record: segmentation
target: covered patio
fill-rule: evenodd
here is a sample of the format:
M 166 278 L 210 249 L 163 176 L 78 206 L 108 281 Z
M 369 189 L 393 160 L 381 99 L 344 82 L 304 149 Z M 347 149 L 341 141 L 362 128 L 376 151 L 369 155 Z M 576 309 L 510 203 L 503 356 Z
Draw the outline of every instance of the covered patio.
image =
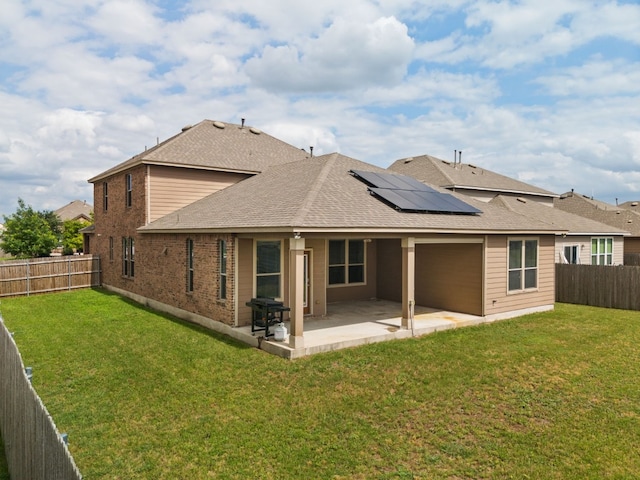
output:
M 304 345 L 296 348 L 290 344 L 288 334 L 284 341 L 276 341 L 272 335 L 267 339 L 263 337 L 264 332 L 256 332 L 252 334 L 250 325 L 235 328 L 236 338 L 255 345 L 268 352 L 289 359 L 299 358 L 309 355 L 378 342 L 420 336 L 442 330 L 490 322 L 495 319 L 435 309 L 415 305 L 413 316 L 413 322 L 409 321 L 409 328 L 402 328 L 402 308 L 400 303 L 383 300 L 372 300 L 335 303 L 329 304 L 327 315 L 322 317 L 304 317 Z M 290 327 L 288 320 L 285 324 L 289 333 Z

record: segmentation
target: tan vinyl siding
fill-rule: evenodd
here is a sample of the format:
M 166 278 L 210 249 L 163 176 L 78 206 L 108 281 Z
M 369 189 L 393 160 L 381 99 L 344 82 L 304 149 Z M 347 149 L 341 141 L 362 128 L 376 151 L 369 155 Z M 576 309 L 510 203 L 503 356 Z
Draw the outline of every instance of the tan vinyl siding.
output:
M 402 302 L 402 252 L 400 239 L 382 239 L 376 240 L 377 246 L 377 269 L 378 273 L 377 282 L 377 297 L 381 299 L 397 302 Z
M 253 272 L 253 239 L 238 239 L 238 264 L 237 268 L 238 274 L 238 326 L 251 325 L 251 309 L 244 304 L 252 299 L 253 295 L 253 287 L 254 283 Z
M 312 265 L 311 270 L 312 278 L 311 309 L 310 313 L 315 316 L 319 316 L 326 315 L 326 307 L 327 297 L 326 290 L 326 268 L 325 257 L 326 259 L 325 241 L 321 239 L 308 239 L 306 242 L 306 249 L 312 251 Z
M 476 315 L 482 315 L 482 254 L 483 246 L 479 244 L 429 244 L 425 245 L 416 245 L 415 292 L 415 300 L 418 305 Z
M 240 181 L 248 177 L 248 175 L 235 173 L 159 166 L 150 164 L 148 181 L 149 191 L 149 221 L 153 221 L 159 218 Z
M 500 235 L 488 236 L 486 251 L 485 266 L 486 271 L 485 304 L 485 315 L 492 315 L 512 311 L 550 305 L 555 302 L 555 239 L 553 235 L 535 236 L 527 236 L 526 238 L 538 238 L 538 288 L 531 291 L 512 293 L 508 293 L 507 279 L 508 275 L 508 238 L 524 238 L 526 237 L 511 237 Z

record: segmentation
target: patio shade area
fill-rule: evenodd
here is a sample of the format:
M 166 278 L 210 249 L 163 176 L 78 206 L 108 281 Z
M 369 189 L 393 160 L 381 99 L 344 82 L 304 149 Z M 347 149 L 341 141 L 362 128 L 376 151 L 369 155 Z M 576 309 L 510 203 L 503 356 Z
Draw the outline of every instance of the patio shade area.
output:
M 284 341 L 276 341 L 273 336 L 266 339 L 261 338 L 262 332 L 251 333 L 251 326 L 237 328 L 238 338 L 254 345 L 258 338 L 258 346 L 267 352 L 291 359 L 298 358 L 309 355 L 378 342 L 424 335 L 437 331 L 489 322 L 494 320 L 483 317 L 441 310 L 419 306 L 415 306 L 412 325 L 407 329 L 401 328 L 401 303 L 373 299 L 375 300 L 334 303 L 328 305 L 328 314 L 323 317 L 304 317 L 304 346 L 299 348 L 291 348 L 286 337 Z M 289 323 L 284 323 L 289 332 Z

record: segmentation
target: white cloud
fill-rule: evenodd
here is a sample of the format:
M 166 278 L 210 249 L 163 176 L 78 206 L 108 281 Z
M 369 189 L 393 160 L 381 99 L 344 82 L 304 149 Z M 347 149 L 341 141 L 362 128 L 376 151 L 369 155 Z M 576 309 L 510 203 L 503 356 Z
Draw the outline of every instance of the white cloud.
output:
M 267 46 L 260 57 L 255 57 L 247 62 L 246 71 L 255 84 L 276 91 L 324 92 L 360 88 L 364 85 L 393 85 L 401 80 L 411 59 L 414 44 L 407 32 L 407 27 L 394 18 L 381 18 L 370 24 L 364 24 L 350 20 L 339 18 L 317 38 L 311 39 L 301 45 Z
M 92 190 L 86 180 L 178 132 L 182 126 L 207 118 L 240 123 L 240 118 L 302 149 L 313 145 L 315 155 L 336 151 L 384 166 L 398 158 L 426 153 L 450 159 L 454 149 L 464 150 L 463 159 L 554 191 L 579 190 L 610 197 L 640 190 L 640 123 L 636 107 L 640 101 L 638 61 L 631 58 L 640 43 L 640 5 L 601 0 L 510 1 L 328 0 L 319 2 L 244 0 L 188 0 L 166 12 L 171 2 L 107 0 L 6 0 L 0 18 L 0 146 L 0 214 L 12 211 L 19 195 L 36 208 L 56 208 L 76 198 L 91 200 Z M 605 49 L 610 44 L 622 46 L 621 52 Z M 432 25 L 439 34 L 424 30 Z
M 590 62 L 577 67 L 566 68 L 559 73 L 554 75 L 537 77 L 534 82 L 543 85 L 551 95 L 562 96 L 578 95 L 583 96 L 606 96 L 626 94 L 640 94 L 640 63 L 630 64 L 621 60 L 605 61 L 601 59 L 595 59 Z
M 157 16 L 158 8 L 147 2 L 139 0 L 111 0 L 101 4 L 95 13 L 88 19 L 87 24 L 95 33 L 105 38 L 109 44 L 133 46 L 147 46 L 159 44 L 162 38 L 163 23 Z

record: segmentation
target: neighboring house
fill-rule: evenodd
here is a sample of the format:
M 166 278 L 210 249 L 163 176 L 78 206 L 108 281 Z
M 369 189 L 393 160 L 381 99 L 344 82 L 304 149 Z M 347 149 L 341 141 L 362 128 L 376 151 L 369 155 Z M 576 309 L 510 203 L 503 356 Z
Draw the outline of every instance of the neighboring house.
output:
M 619 223 L 613 224 L 594 217 L 587 220 L 565 215 L 563 210 L 557 211 L 552 207 L 559 204 L 559 195 L 526 183 L 496 173 L 474 165 L 442 160 L 431 156 L 426 155 L 398 160 L 389 167 L 390 170 L 414 176 L 424 182 L 431 183 L 469 196 L 482 201 L 492 202 L 520 213 L 538 221 L 544 221 L 566 232 L 556 237 L 556 261 L 560 263 L 590 263 L 617 265 L 622 264 L 628 236 L 629 229 Z
M 566 229 L 566 232 L 555 237 L 556 263 L 612 265 L 623 265 L 623 253 L 624 237 L 630 233 L 611 226 L 555 208 L 519 197 L 512 197 L 500 195 L 492 200 L 492 204 L 498 205 L 531 218 L 548 223 L 559 229 Z
M 399 159 L 387 168 L 392 171 L 412 176 L 425 183 L 438 186 L 487 202 L 499 195 L 519 197 L 550 205 L 558 195 L 543 189 L 471 164 L 467 164 L 459 162 L 451 162 L 427 155 Z
M 87 223 L 92 222 L 91 216 L 93 211 L 93 207 L 85 201 L 75 200 L 53 212 L 60 218 L 61 222 L 75 220 Z
M 189 319 L 208 320 L 232 328 L 251 324 L 251 309 L 245 303 L 257 296 L 281 299 L 291 310 L 289 343 L 292 349 L 304 348 L 304 315 L 326 316 L 334 302 L 348 302 L 375 298 L 396 301 L 406 329 L 413 304 L 499 319 L 552 308 L 555 300 L 554 237 L 564 230 L 494 205 L 479 202 L 437 188 L 429 189 L 410 178 L 335 153 L 312 158 L 303 151 L 251 128 L 207 120 L 90 180 L 94 185 L 96 212 L 91 250 L 102 257 L 103 286 Z M 408 192 L 394 185 L 411 185 Z
M 629 236 L 626 236 L 624 240 L 624 254 L 636 254 L 640 253 L 640 215 L 631 209 L 634 208 L 629 204 L 628 208 L 615 206 L 601 201 L 596 200 L 588 196 L 571 191 L 563 194 L 554 200 L 554 206 L 559 209 L 629 232 Z

